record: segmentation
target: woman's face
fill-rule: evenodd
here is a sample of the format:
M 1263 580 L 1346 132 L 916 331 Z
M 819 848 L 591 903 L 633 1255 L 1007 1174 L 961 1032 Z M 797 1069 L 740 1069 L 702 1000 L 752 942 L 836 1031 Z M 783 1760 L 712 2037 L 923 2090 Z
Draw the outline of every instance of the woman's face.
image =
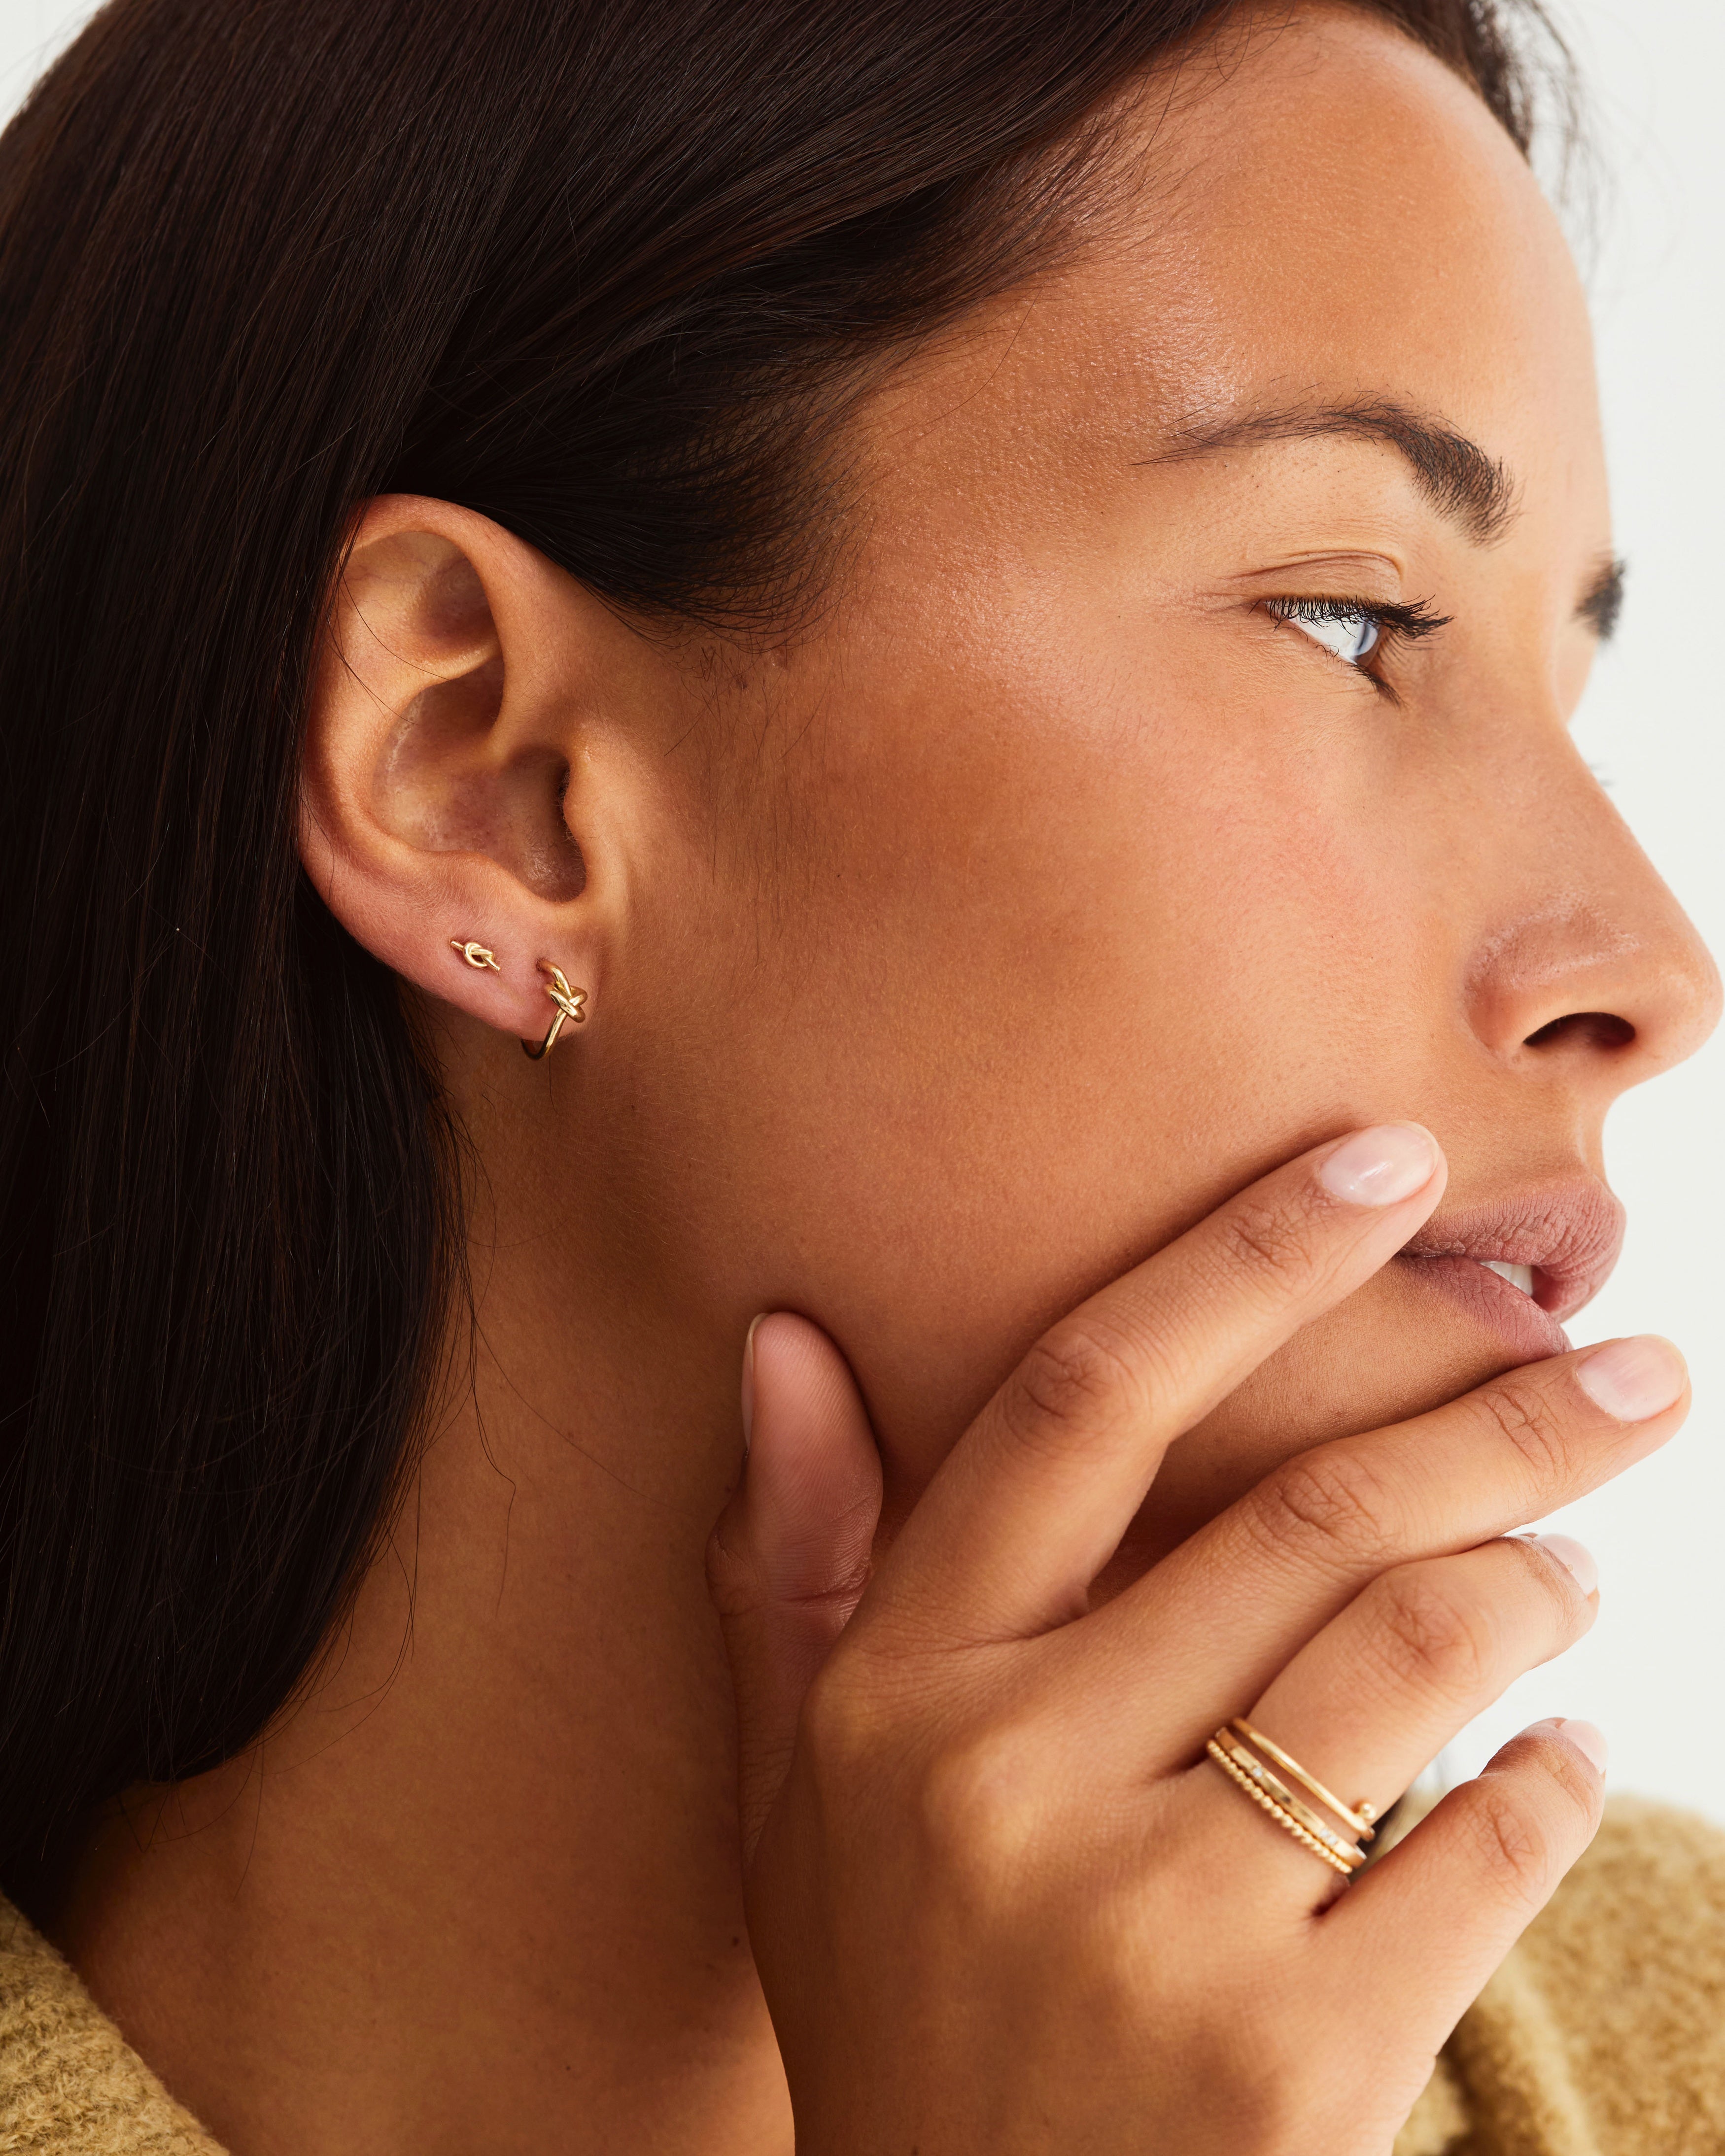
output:
M 627 1253 L 628 1286 L 735 1338 L 756 1308 L 798 1307 L 832 1331 L 864 1382 L 901 1503 L 1042 1325 L 1274 1162 L 1354 1124 L 1413 1117 L 1441 1139 L 1451 1179 L 1429 1240 L 1460 1255 L 1405 1256 L 1292 1343 L 1175 1451 L 1146 1517 L 1146 1545 L 1179 1532 L 1316 1437 L 1399 1415 L 1554 1348 L 1558 1318 L 1599 1283 L 1616 1232 L 1602 1183 L 1601 1122 L 1616 1093 L 1693 1050 L 1714 1020 L 1717 986 L 1706 953 L 1579 758 L 1567 730 L 1611 608 L 1612 541 L 1583 295 L 1556 223 L 1519 156 L 1470 90 L 1381 21 L 1337 9 L 1200 54 L 1140 108 L 1142 184 L 1072 264 L 968 318 L 874 396 L 857 427 L 855 545 L 830 607 L 810 634 L 768 657 L 685 654 L 617 720 L 616 756 L 649 746 L 647 803 L 613 869 L 591 863 L 614 937 L 569 1092 L 583 1165 L 580 1234 Z M 1482 1265 L 1531 1265 L 1537 1301 Z

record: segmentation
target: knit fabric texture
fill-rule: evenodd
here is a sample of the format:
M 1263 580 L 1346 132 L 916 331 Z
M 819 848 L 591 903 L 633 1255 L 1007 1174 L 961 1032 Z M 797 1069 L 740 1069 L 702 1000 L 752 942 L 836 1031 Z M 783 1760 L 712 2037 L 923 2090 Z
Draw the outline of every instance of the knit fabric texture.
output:
M 1614 1800 L 1594 1844 L 1461 2023 L 1394 2147 L 1394 2156 L 1720 2156 L 1725 2150 L 1725 1835 L 1698 1818 L 1635 1799 Z M 0 1902 L 0 2156 L 74 2150 L 81 2156 L 223 2156 L 220 2148 L 171 2097 L 93 2001 L 66 1962 L 15 1912 Z
M 1395 2144 L 1394 2156 L 1721 2156 L 1725 2150 L 1725 1834 L 1699 1818 L 1641 1799 L 1614 1799 L 1594 1843 L 1458 2025 L 1433 2079 Z
M 218 2146 L 168 2093 L 94 2002 L 67 1963 L 10 1905 L 0 1900 L 0 2156 L 33 2156 L 37 2151 L 77 2151 L 80 2156 L 223 2156 Z

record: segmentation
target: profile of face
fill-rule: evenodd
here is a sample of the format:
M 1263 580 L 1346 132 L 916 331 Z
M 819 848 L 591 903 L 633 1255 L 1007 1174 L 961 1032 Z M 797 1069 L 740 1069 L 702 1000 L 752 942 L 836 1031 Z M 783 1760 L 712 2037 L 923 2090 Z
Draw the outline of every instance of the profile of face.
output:
M 360 528 L 312 736 L 305 857 L 338 915 L 424 994 L 449 1085 L 485 1155 L 501 1291 L 480 1301 L 488 1342 L 531 1398 L 536 1337 L 584 1324 L 674 1336 L 731 1414 L 737 1347 L 757 1309 L 800 1309 L 832 1332 L 864 1386 L 901 1514 L 978 1405 L 1049 1321 L 1281 1158 L 1356 1125 L 1417 1119 L 1446 1150 L 1449 1190 L 1421 1243 L 1280 1353 L 1174 1450 L 1125 1561 L 1140 1563 L 1297 1448 L 1428 1405 L 1560 1344 L 1557 1324 L 1600 1283 L 1618 1233 L 1600 1147 L 1610 1101 L 1695 1048 L 1718 1008 L 1711 962 L 1579 756 L 1567 731 L 1615 599 L 1612 540 L 1583 293 L 1554 216 L 1516 150 L 1471 90 L 1383 21 L 1337 8 L 1229 33 L 1131 108 L 1081 244 L 1055 267 L 961 319 L 870 386 L 844 436 L 834 574 L 813 621 L 771 646 L 625 623 L 529 548 L 468 511 L 391 497 Z M 588 990 L 587 1022 L 536 1068 L 509 1037 L 542 1034 L 542 955 Z M 474 971 L 449 946 L 475 935 L 505 970 Z

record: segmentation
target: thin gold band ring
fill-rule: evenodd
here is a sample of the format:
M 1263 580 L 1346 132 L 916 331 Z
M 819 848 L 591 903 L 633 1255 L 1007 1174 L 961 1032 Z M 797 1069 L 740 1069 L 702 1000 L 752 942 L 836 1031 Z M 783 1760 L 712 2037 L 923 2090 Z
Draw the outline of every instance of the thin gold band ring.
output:
M 1332 1858 L 1343 1863 L 1350 1872 L 1364 1862 L 1364 1853 L 1356 1844 L 1348 1841 L 1227 1731 L 1219 1731 L 1214 1741 L 1235 1767 L 1322 1845 Z
M 1242 1717 L 1231 1717 L 1229 1727 L 1297 1781 L 1307 1792 L 1332 1812 L 1361 1840 L 1368 1841 L 1374 1838 L 1373 1822 L 1378 1815 L 1376 1808 L 1363 1800 L 1350 1807 L 1338 1800 L 1332 1793 L 1277 1745 Z
M 1355 1867 L 1333 1855 L 1329 1850 L 1261 1790 L 1231 1761 L 1214 1738 L 1207 1742 L 1206 1752 L 1237 1786 L 1300 1844 L 1345 1877 L 1350 1877 Z

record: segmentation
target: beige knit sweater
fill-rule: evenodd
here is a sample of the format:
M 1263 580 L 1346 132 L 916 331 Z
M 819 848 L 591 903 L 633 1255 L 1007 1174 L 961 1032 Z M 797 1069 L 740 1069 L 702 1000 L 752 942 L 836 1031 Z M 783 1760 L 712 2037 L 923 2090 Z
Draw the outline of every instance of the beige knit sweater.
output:
M 1461 2023 L 1395 2147 L 1394 2156 L 1725 2156 L 1725 1834 L 1682 1813 L 1630 1799 L 1615 1801 L 1593 1847 Z M 87 2156 L 223 2156 L 216 2143 L 172 2097 L 94 2003 L 64 1961 L 18 1914 L 0 1902 L 0 2156 L 54 2150 Z

